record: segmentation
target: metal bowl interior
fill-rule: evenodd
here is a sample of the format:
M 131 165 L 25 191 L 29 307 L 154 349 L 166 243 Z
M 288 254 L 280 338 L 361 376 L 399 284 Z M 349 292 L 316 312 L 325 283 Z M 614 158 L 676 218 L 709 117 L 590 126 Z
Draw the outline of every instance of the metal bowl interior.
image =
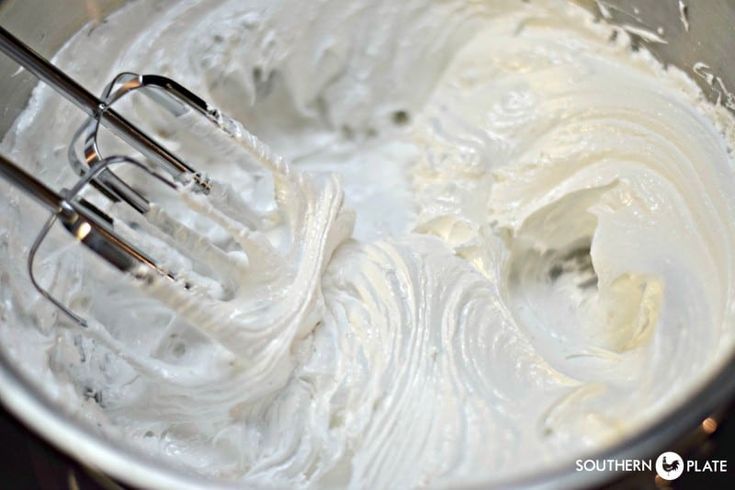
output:
M 635 45 L 649 50 L 664 63 L 677 66 L 696 80 L 710 99 L 735 111 L 735 97 L 728 92 L 728 87 L 735 87 L 735 65 L 729 62 L 728 50 L 735 46 L 735 0 L 713 0 L 685 5 L 681 2 L 653 0 L 575 0 L 596 13 L 600 20 L 659 33 L 666 43 L 653 43 L 637 36 Z M 0 348 L 0 400 L 23 422 L 59 448 L 82 462 L 126 483 L 145 488 L 236 488 L 231 484 L 213 482 L 156 461 L 133 451 L 121 444 L 104 438 L 96 431 L 65 414 L 10 362 Z M 53 55 L 69 37 L 89 21 L 103 19 L 127 0 L 0 0 L 0 23 L 47 57 Z M 735 352 L 710 381 L 684 404 L 673 408 L 667 415 L 640 433 L 590 457 L 601 459 L 648 458 L 685 441 L 698 431 L 702 420 L 732 399 L 735 394 L 735 379 L 730 375 L 735 369 Z M 18 66 L 0 56 L 0 87 L 2 110 L 0 114 L 0 135 L 5 134 L 26 104 L 36 81 L 30 74 L 18 71 Z M 599 484 L 616 475 L 607 473 L 576 472 L 571 461 L 546 472 L 498 484 L 530 488 L 573 488 Z M 487 482 L 467 482 L 468 488 L 487 488 Z M 713 77 L 706 77 L 701 70 L 703 65 Z

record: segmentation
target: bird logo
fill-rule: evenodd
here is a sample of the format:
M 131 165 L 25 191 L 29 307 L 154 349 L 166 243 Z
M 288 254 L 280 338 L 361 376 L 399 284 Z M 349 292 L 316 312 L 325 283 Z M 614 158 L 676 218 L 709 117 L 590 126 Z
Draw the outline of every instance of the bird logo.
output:
M 678 460 L 674 460 L 673 462 L 669 463 L 668 464 L 665 456 L 662 461 L 662 466 L 663 470 L 669 473 L 678 469 L 680 464 Z
M 677 479 L 683 473 L 684 465 L 683 459 L 677 453 L 669 451 L 662 454 L 657 458 L 655 467 L 658 475 L 665 480 L 669 481 Z

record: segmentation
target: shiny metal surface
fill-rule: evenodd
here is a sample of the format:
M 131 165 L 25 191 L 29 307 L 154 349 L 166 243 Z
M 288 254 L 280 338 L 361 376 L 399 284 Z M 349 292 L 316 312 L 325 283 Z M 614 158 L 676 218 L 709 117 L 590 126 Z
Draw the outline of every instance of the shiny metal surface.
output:
M 144 75 L 128 72 L 124 72 L 117 75 L 106 87 L 101 98 L 97 100 L 102 110 L 94 111 L 74 136 L 68 152 L 69 161 L 78 175 L 84 175 L 88 167 L 104 160 L 99 148 L 98 141 L 99 128 L 110 124 L 110 118 L 114 116 L 117 121 L 123 121 L 133 132 L 120 128 L 126 141 L 132 141 L 132 146 L 140 151 L 153 163 L 158 164 L 172 175 L 177 182 L 186 183 L 190 179 L 197 184 L 199 192 L 210 193 L 212 184 L 208 177 L 201 172 L 196 171 L 162 146 L 147 136 L 135 126 L 123 119 L 113 108 L 119 100 L 137 91 L 142 92 L 174 116 L 178 117 L 192 110 L 205 117 L 220 130 L 219 111 L 202 99 L 172 79 L 158 75 Z M 114 200 L 122 199 L 139 212 L 144 214 L 150 210 L 150 204 L 146 198 L 130 187 L 109 171 L 103 171 L 93 183 Z M 84 144 L 83 159 L 78 156 L 76 146 L 78 140 L 82 140 Z M 183 166 L 177 166 L 168 161 L 169 156 Z M 137 140 L 142 136 L 146 137 L 146 141 Z
M 196 173 L 191 167 L 113 109 L 110 103 L 95 96 L 3 27 L 0 25 L 0 51 L 72 102 L 96 121 L 98 121 L 153 162 L 155 162 L 171 173 L 178 181 Z M 114 194 L 127 201 L 140 212 L 148 211 L 147 204 L 142 197 L 114 175 L 106 171 L 102 174 L 104 184 Z
M 58 221 L 76 239 L 101 258 L 120 271 L 140 276 L 144 269 L 174 280 L 175 276 L 160 267 L 155 261 L 129 242 L 118 235 L 114 229 L 114 220 L 78 196 L 82 190 L 110 165 L 121 163 L 133 164 L 146 171 L 146 167 L 134 160 L 121 157 L 114 157 L 97 162 L 84 177 L 80 179 L 74 187 L 62 195 L 52 190 L 35 177 L 4 156 L 0 154 L 0 176 L 47 208 L 52 214 L 29 250 L 27 267 L 31 281 L 39 293 L 82 327 L 88 326 L 86 321 L 39 284 L 34 275 L 34 261 L 37 252 L 51 227 Z
M 31 46 L 43 56 L 50 57 L 66 42 L 71 35 L 79 30 L 86 24 L 92 22 L 99 22 L 116 9 L 125 4 L 124 0 L 0 0 L 0 25 L 18 33 L 20 38 Z M 2 56 L 0 60 L 0 92 L 2 99 L 0 106 L 0 135 L 4 134 L 25 106 L 32 90 L 36 83 L 32 74 L 18 70 L 18 65 Z
M 660 35 L 666 43 L 656 43 L 637 38 L 637 47 L 649 50 L 664 63 L 675 65 L 696 80 L 710 100 L 722 103 L 735 111 L 735 101 L 730 93 L 735 87 L 735 66 L 730 55 L 735 48 L 735 0 L 684 0 L 685 7 L 683 14 L 679 0 L 574 0 L 596 13 L 600 20 L 649 30 Z M 47 400 L 19 370 L 0 354 L 0 398 L 15 415 L 54 444 L 75 457 L 121 480 L 140 487 L 153 488 L 232 488 L 232 485 L 207 481 L 198 476 L 185 473 L 137 454 L 118 442 L 105 440 L 90 428 L 78 423 Z M 602 459 L 653 458 L 663 450 L 687 451 L 693 443 L 706 436 L 702 422 L 731 400 L 735 392 L 735 355 L 723 367 L 709 383 L 682 405 L 672 407 L 669 413 L 649 428 L 609 449 L 589 457 Z M 120 0 L 0 0 L 0 25 L 9 28 L 45 56 L 53 54 L 69 36 L 87 22 L 101 19 L 125 2 Z M 18 67 L 0 58 L 0 135 L 5 133 L 26 103 L 34 82 L 28 73 L 15 74 Z M 530 488 L 579 488 L 602 483 L 620 475 L 603 473 L 577 473 L 570 463 L 546 472 L 503 483 L 503 485 Z M 484 482 L 474 482 L 469 488 L 488 488 Z
M 735 99 L 731 94 L 735 89 L 735 66 L 732 62 L 732 54 L 735 47 L 735 0 L 575 0 L 580 4 L 593 11 L 603 20 L 608 13 L 607 22 L 644 29 L 654 33 L 661 29 L 661 37 L 666 43 L 647 42 L 637 36 L 637 45 L 652 52 L 663 63 L 673 65 L 683 70 L 697 82 L 711 101 L 719 101 L 735 112 Z M 707 66 L 706 72 L 712 74 L 710 81 L 701 69 L 694 69 L 699 63 Z
M 0 176 L 18 188 L 25 192 L 52 213 L 61 213 L 64 209 L 64 200 L 60 195 L 49 188 L 27 172 L 0 154 Z

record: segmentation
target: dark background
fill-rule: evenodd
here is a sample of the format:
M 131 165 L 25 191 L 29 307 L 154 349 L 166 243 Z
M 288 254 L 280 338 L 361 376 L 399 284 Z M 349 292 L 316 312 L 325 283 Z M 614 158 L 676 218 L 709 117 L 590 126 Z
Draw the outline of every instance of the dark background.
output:
M 19 490 L 93 490 L 128 489 L 102 476 L 86 469 L 57 451 L 26 429 L 0 406 L 0 489 Z M 728 473 L 686 473 L 668 486 L 656 481 L 653 475 L 645 473 L 632 474 L 607 486 L 613 490 L 632 489 L 655 489 L 666 488 L 690 490 L 711 489 L 735 489 L 735 419 L 735 406 L 729 410 L 712 437 L 695 448 L 696 454 L 681 454 L 684 458 L 728 460 Z

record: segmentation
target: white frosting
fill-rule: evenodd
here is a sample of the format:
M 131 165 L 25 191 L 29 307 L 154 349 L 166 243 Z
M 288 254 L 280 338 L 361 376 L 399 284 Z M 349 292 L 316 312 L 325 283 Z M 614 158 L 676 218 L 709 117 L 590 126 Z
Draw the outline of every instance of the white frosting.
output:
M 79 33 L 56 58 L 87 86 L 100 88 L 120 70 L 170 75 L 239 120 L 290 162 L 254 158 L 200 126 L 171 122 L 138 96 L 126 112 L 216 181 L 209 199 L 187 191 L 172 197 L 131 174 L 158 202 L 148 221 L 174 235 L 168 242 L 153 231 L 143 244 L 150 253 L 201 286 L 189 293 L 158 280 L 147 286 L 124 280 L 58 234 L 52 243 L 66 244 L 39 264 L 39 274 L 65 302 L 95 322 L 80 332 L 31 290 L 22 263 L 42 212 L 15 192 L 2 192 L 10 206 L 0 219 L 2 345 L 53 397 L 112 437 L 123 436 L 142 450 L 202 473 L 258 486 L 384 488 L 452 485 L 471 480 L 497 481 L 553 466 L 621 440 L 682 401 L 712 373 L 732 347 L 735 197 L 727 114 L 705 103 L 695 84 L 674 69 L 664 70 L 645 52 L 630 52 L 628 34 L 594 22 L 585 11 L 558 1 L 248 1 L 133 2 L 107 22 Z M 53 186 L 71 182 L 64 148 L 82 115 L 44 87 L 38 90 L 3 146 Z M 118 206 L 110 212 L 140 222 L 130 211 Z

